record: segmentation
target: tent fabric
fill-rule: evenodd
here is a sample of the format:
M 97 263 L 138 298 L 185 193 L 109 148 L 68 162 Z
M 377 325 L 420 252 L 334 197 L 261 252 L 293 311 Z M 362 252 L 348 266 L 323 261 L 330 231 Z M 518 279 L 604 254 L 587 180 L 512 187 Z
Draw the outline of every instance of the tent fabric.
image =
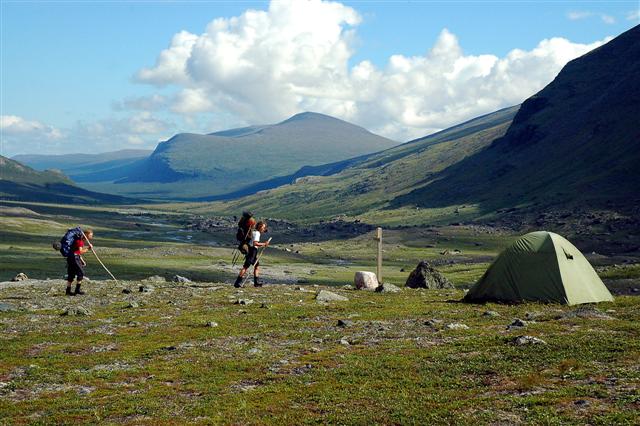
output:
M 594 303 L 613 300 L 612 296 L 587 260 L 577 248 L 566 239 L 554 233 L 539 230 L 522 236 L 500 254 L 478 282 L 469 291 L 463 300 L 473 302 L 496 301 L 512 302 L 529 301 L 554 302 L 571 305 L 587 303 Z

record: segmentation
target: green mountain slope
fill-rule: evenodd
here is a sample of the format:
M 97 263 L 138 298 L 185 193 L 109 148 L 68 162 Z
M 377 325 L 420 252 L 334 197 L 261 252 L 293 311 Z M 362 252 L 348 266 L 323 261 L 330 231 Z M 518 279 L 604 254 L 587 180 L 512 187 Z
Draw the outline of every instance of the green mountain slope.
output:
M 134 200 L 123 197 L 89 191 L 78 187 L 62 173 L 55 171 L 37 171 L 16 161 L 0 156 L 0 200 L 49 202 L 57 203 L 92 204 L 117 204 L 134 202 Z
M 70 177 L 76 182 L 101 182 L 118 180 L 127 176 L 132 169 L 132 165 L 149 156 L 154 151 L 148 150 L 135 150 L 131 149 L 95 154 L 38 155 L 14 155 L 13 160 L 20 162 L 37 170 L 58 169 Z
M 385 208 L 398 196 L 406 194 L 432 180 L 437 173 L 486 147 L 496 138 L 504 135 L 518 108 L 512 107 L 475 119 L 429 136 L 412 141 L 390 149 L 355 160 L 335 174 L 329 171 L 330 176 L 308 176 L 297 179 L 295 183 L 232 201 L 194 206 L 195 211 L 229 213 L 249 209 L 258 212 L 262 215 L 304 220 L 320 219 L 339 214 L 357 215 L 375 209 Z
M 507 133 L 488 148 L 454 165 L 438 174 L 434 181 L 394 200 L 393 206 L 412 205 L 436 207 L 465 203 L 477 203 L 485 212 L 504 206 L 528 205 L 541 209 L 549 205 L 579 205 L 591 207 L 616 204 L 630 206 L 640 203 L 640 103 L 640 26 L 636 26 L 603 46 L 567 64 L 552 83 L 524 102 Z
M 382 150 L 397 145 L 394 141 L 375 135 L 360 127 L 325 115 L 314 113 L 303 113 L 277 124 L 234 129 L 206 135 L 190 134 L 179 134 L 159 145 L 150 157 L 138 163 L 134 171 L 109 188 L 102 185 L 101 189 L 122 193 L 179 199 L 220 195 L 238 190 L 280 176 L 286 176 L 294 173 L 304 166 L 318 166 Z

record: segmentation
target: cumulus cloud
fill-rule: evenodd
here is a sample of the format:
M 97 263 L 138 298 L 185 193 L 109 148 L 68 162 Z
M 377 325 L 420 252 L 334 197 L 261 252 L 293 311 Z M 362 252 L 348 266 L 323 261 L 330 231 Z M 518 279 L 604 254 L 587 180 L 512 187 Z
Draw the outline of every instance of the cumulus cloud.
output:
M 14 136 L 21 135 L 41 139 L 56 140 L 62 138 L 63 134 L 59 129 L 34 120 L 30 120 L 14 115 L 2 115 L 0 118 L 0 130 L 3 136 Z
M 112 117 L 90 122 L 80 121 L 68 128 L 58 129 L 36 121 L 30 121 L 17 116 L 9 115 L 0 117 L 0 124 L 2 147 L 2 155 L 13 155 L 21 153 L 48 153 L 55 154 L 73 152 L 102 152 L 134 147 L 139 148 L 144 147 L 153 148 L 159 140 L 163 139 L 170 135 L 169 129 L 174 128 L 174 124 L 155 117 L 151 112 L 143 111 L 124 117 Z
M 456 35 L 444 28 L 434 44 L 421 56 L 392 55 L 384 66 L 379 67 L 366 60 L 349 66 L 354 53 L 355 29 L 362 19 L 354 9 L 339 3 L 316 0 L 282 0 L 271 2 L 267 11 L 248 10 L 239 17 L 214 19 L 200 36 L 183 31 L 174 36 L 168 48 L 159 54 L 155 66 L 140 70 L 136 75 L 137 81 L 157 86 L 175 85 L 180 90 L 170 102 L 172 112 L 192 116 L 204 112 L 230 115 L 247 124 L 274 122 L 305 110 L 326 113 L 361 125 L 375 132 L 400 140 L 421 136 L 488 112 L 519 103 L 547 85 L 567 62 L 603 44 L 607 39 L 589 44 L 574 43 L 564 38 L 543 39 L 533 50 L 514 49 L 504 56 L 465 54 Z M 574 12 L 570 19 L 580 19 L 590 12 Z

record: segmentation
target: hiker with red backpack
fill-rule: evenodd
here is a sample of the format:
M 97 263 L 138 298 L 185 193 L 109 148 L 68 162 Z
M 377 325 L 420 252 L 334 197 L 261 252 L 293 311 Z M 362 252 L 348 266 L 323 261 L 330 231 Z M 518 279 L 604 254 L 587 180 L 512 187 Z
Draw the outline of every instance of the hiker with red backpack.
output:
M 54 248 L 57 248 L 66 259 L 67 267 L 67 285 L 65 294 L 69 296 L 82 295 L 86 294 L 81 289 L 81 284 L 84 277 L 84 268 L 87 264 L 81 256 L 93 248 L 91 241 L 93 238 L 93 229 L 82 229 L 78 227 L 68 230 L 62 238 L 59 244 L 54 244 Z M 70 290 L 75 278 L 77 281 L 75 291 Z
M 251 230 L 249 239 L 247 245 L 247 250 L 243 266 L 234 284 L 235 289 L 236 288 L 242 287 L 244 276 L 248 269 L 253 265 L 254 267 L 254 287 L 262 287 L 259 277 L 259 260 L 258 249 L 261 247 L 265 247 L 269 246 L 271 239 L 265 242 L 260 242 L 261 235 L 268 231 L 266 222 L 261 221 L 257 223 L 254 230 Z

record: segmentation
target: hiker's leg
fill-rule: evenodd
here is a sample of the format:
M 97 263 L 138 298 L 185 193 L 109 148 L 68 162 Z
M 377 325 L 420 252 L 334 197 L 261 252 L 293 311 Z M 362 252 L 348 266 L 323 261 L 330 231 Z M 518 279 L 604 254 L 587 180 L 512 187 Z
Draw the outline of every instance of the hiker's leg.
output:
M 75 294 L 71 291 L 71 287 L 73 282 L 75 278 L 75 269 L 70 257 L 67 257 L 67 285 L 65 293 L 67 295 L 72 296 Z
M 259 262 L 255 264 L 254 269 L 254 286 L 259 287 L 263 286 L 259 278 Z
M 241 269 L 239 274 L 234 284 L 234 287 L 239 288 L 237 287 L 241 287 L 241 284 L 243 280 L 245 274 L 247 270 L 247 267 L 243 266 L 243 268 Z
M 80 289 L 82 281 L 84 277 L 84 268 L 82 264 L 81 257 L 79 256 L 75 256 L 74 258 L 76 266 L 77 283 L 76 284 L 75 291 L 75 295 L 84 295 L 85 293 Z

